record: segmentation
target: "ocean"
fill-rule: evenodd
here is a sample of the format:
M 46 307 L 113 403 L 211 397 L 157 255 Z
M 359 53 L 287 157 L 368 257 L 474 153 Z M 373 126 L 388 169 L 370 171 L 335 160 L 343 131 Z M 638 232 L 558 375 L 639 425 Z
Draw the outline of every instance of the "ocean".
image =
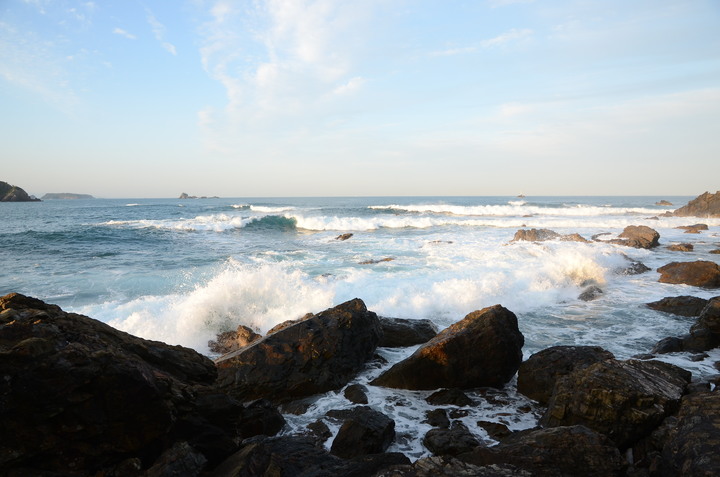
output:
M 381 316 L 431 319 L 440 330 L 483 307 L 501 304 L 515 313 L 525 338 L 524 357 L 553 345 L 599 345 L 623 359 L 649 351 L 660 338 L 685 334 L 693 320 L 648 309 L 645 304 L 667 296 L 688 295 L 710 298 L 719 292 L 658 282 L 657 268 L 672 261 L 719 260 L 708 251 L 720 248 L 720 220 L 656 216 L 686 204 L 692 197 L 615 197 L 378 197 L 310 198 L 107 199 L 52 200 L 36 203 L 0 203 L 0 295 L 17 291 L 92 317 L 140 337 L 187 346 L 209 355 L 207 341 L 243 323 L 263 333 L 279 322 L 320 311 L 356 297 Z M 428 454 L 419 441 L 430 427 L 422 422 L 428 393 L 370 388 L 370 404 L 395 418 L 399 437 L 391 448 L 415 458 Z M 477 394 L 478 406 L 455 416 L 482 436 L 477 420 L 490 420 L 518 430 L 536 425 L 539 410 L 516 392 L 512 382 L 498 395 Z M 626 225 L 647 225 L 660 232 L 661 247 L 649 251 L 596 242 L 510 242 L 520 228 L 549 228 L 561 234 L 578 233 L 588 239 L 598 234 L 618 235 Z M 287 415 L 287 432 L 296 432 L 343 401 L 342 394 L 330 393 L 317 401 L 305 416 Z M 705 360 L 693 361 L 688 354 L 666 355 L 660 359 L 685 367 L 699 377 L 718 373 L 712 365 L 720 356 L 716 349 Z M 639 276 L 617 273 L 633 260 L 642 262 L 652 270 Z M 577 299 L 589 283 L 600 285 L 604 293 L 592 302 Z M 705 222 L 711 229 L 698 235 L 686 234 L 676 226 Z M 409 349 L 380 351 L 390 365 L 414 351 Z M 694 244 L 693 252 L 672 252 L 666 246 L 680 241 Z M 383 370 L 371 368 L 355 380 L 365 384 Z M 672 202 L 673 206 L 655 205 L 662 199 Z M 344 241 L 337 238 L 342 234 L 354 234 Z

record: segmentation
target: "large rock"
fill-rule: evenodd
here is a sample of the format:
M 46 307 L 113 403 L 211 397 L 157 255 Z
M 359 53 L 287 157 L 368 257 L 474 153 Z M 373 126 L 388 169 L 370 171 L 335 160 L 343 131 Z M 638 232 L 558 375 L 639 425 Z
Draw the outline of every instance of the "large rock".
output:
M 437 335 L 437 331 L 432 321 L 425 319 L 413 319 L 391 318 L 380 317 L 380 321 L 383 332 L 383 337 L 379 345 L 381 347 L 407 347 L 425 343 Z
M 720 288 L 720 267 L 716 262 L 699 260 L 692 262 L 672 262 L 656 270 L 661 274 L 659 282 L 663 283 L 678 284 L 685 284 L 698 287 L 709 288 Z
M 676 210 L 672 215 L 685 217 L 689 216 L 700 217 L 720 217 L 720 190 L 714 194 L 707 192 L 704 193 L 692 200 L 686 205 Z
M 462 461 L 450 456 L 432 456 L 434 457 L 423 458 L 418 460 L 411 465 L 394 466 L 377 474 L 373 477 L 531 477 L 534 475 L 527 471 L 521 470 L 510 464 L 500 465 L 479 466 Z
M 671 297 L 667 297 L 655 302 L 647 303 L 647 306 L 651 309 L 677 315 L 689 317 L 694 317 L 699 316 L 703 309 L 707 305 L 708 300 L 698 297 L 683 295 L 684 296 Z
M 667 476 L 681 475 L 691 477 L 716 475 L 720 467 L 720 414 L 720 395 L 717 391 L 691 394 L 683 398 L 678 415 L 677 424 L 670 429 L 669 438 L 662 449 L 663 465 L 662 475 Z
M 214 396 L 208 386 L 216 379 L 216 371 L 212 361 L 190 349 L 137 338 L 91 318 L 63 311 L 58 307 L 20 294 L 10 294 L 0 299 L 0 391 L 0 475 L 38 475 L 44 471 L 67 475 L 93 475 L 118 466 L 123 461 L 139 462 L 148 466 L 176 443 L 186 442 L 202 453 L 199 436 L 214 449 L 196 461 L 222 459 L 236 449 L 236 424 L 244 410 L 242 404 L 224 396 Z M 224 413 L 234 416 L 235 421 L 213 417 Z
M 720 297 L 714 297 L 708 301 L 706 305 L 701 312 L 695 325 L 690 329 L 693 330 L 703 328 L 708 330 L 716 335 L 720 335 Z
M 569 426 L 518 432 L 504 439 L 499 445 L 491 447 L 477 447 L 471 452 L 459 455 L 458 459 L 479 466 L 511 464 L 538 477 L 558 477 L 593 476 L 598 477 L 623 476 L 627 463 L 615 445 L 606 437 L 583 426 Z
M 472 388 L 484 386 L 501 387 L 511 379 L 516 372 L 522 360 L 522 347 L 525 339 L 519 330 L 515 314 L 500 305 L 495 305 L 469 314 L 462 320 L 445 329 L 434 338 L 419 348 L 408 358 L 398 363 L 374 380 L 371 384 L 385 387 L 409 389 Z
M 218 388 L 241 400 L 249 400 L 263 397 L 276 401 L 284 401 L 341 388 L 354 376 L 373 355 L 382 335 L 380 324 L 376 314 L 367 310 L 361 299 L 354 299 L 293 324 L 266 336 L 241 349 L 222 356 L 216 360 L 218 371 Z
M 530 241 L 535 242 L 553 240 L 587 242 L 587 240 L 578 234 L 562 235 L 552 230 L 546 229 L 520 229 L 515 234 L 511 242 L 524 241 Z
M 659 233 L 650 227 L 644 226 L 631 226 L 626 227 L 621 234 L 618 235 L 618 239 L 607 240 L 610 243 L 636 248 L 649 249 L 659 246 Z
M 22 188 L 8 184 L 8 183 L 0 181 L 0 202 L 20 202 L 39 201 L 41 200 L 29 195 Z
M 450 455 L 455 456 L 459 454 L 469 452 L 481 444 L 480 440 L 470 432 L 466 426 L 460 422 L 455 422 L 448 428 L 434 428 L 427 432 L 423 440 L 423 445 L 435 455 Z
M 331 454 L 347 459 L 365 455 L 383 453 L 393 441 L 395 436 L 395 422 L 386 415 L 367 406 L 359 406 L 348 410 L 332 410 L 327 413 L 328 417 L 342 420 L 343 422 L 331 446 Z
M 691 376 L 690 372 L 669 364 L 655 361 L 640 361 L 636 360 L 620 361 L 612 359 L 598 362 L 582 370 L 576 371 L 557 382 L 546 412 L 541 419 L 541 425 L 548 427 L 582 425 L 608 436 L 621 449 L 627 448 L 648 434 L 662 422 L 664 418 L 677 411 L 682 396 Z
M 574 371 L 584 369 L 599 361 L 615 358 L 613 354 L 600 347 L 580 346 L 555 346 L 541 351 L 532 355 L 520 365 L 518 375 L 517 390 L 526 396 L 543 404 L 547 404 L 553 391 L 555 384 L 559 378 L 569 375 Z

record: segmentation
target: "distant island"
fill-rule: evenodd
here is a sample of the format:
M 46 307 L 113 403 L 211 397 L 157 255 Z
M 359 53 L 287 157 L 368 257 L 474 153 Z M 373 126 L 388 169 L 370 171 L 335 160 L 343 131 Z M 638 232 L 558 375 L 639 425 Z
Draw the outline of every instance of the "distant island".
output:
M 0 202 L 36 202 L 41 200 L 34 196 L 27 194 L 27 192 L 21 188 L 17 186 L 11 185 L 5 182 L 0 181 Z
M 201 197 L 196 196 L 192 196 L 187 194 L 187 193 L 184 192 L 180 194 L 179 199 L 199 199 L 216 198 L 220 198 L 217 196 L 208 197 L 206 196 L 199 196 Z
M 57 200 L 64 199 L 62 200 L 71 199 L 95 199 L 92 195 L 87 194 L 69 193 L 47 193 L 41 197 L 42 200 Z

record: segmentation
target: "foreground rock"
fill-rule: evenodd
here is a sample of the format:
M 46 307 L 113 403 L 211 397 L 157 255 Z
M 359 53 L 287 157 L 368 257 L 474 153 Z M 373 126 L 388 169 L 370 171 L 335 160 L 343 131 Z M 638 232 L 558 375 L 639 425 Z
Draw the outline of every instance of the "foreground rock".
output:
M 688 351 L 689 352 L 705 352 L 720 346 L 720 297 L 716 297 L 709 300 L 698 316 L 698 320 L 690 329 L 690 333 L 680 337 L 669 337 L 659 341 L 655 346 L 651 352 L 659 354 Z
M 496 305 L 469 314 L 462 320 L 445 329 L 434 338 L 416 350 L 411 356 L 395 365 L 370 384 L 387 387 L 409 389 L 436 389 L 446 387 L 450 388 L 501 387 L 511 379 L 516 372 L 522 360 L 522 347 L 525 339 L 519 330 L 515 314 L 500 305 Z
M 395 436 L 395 422 L 386 415 L 367 406 L 359 406 L 348 410 L 332 410 L 327 413 L 328 417 L 342 420 L 342 424 L 331 446 L 331 454 L 347 459 L 372 454 L 384 453 L 393 441 Z
M 262 403 L 246 407 L 234 399 L 216 392 L 209 386 L 217 378 L 213 362 L 190 349 L 141 339 L 116 330 L 105 324 L 87 317 L 62 311 L 59 307 L 20 294 L 11 294 L 0 298 L 0 380 L 0 475 L 40 475 L 44 472 L 66 475 L 123 474 L 123 464 L 145 470 L 173 453 L 172 449 L 192 447 L 190 466 L 215 465 L 238 448 L 236 442 L 257 432 L 271 434 L 279 430 L 285 422 L 275 409 Z
M 666 297 L 658 301 L 649 303 L 646 305 L 650 308 L 655 310 L 682 316 L 691 317 L 699 316 L 703 309 L 707 305 L 708 300 L 702 298 L 691 296 L 678 296 L 676 297 Z
M 449 428 L 434 428 L 427 432 L 423 440 L 423 445 L 435 455 L 448 455 L 455 456 L 462 453 L 468 452 L 482 444 L 467 428 L 463 423 L 455 421 Z
M 720 190 L 714 194 L 707 192 L 704 193 L 692 200 L 686 205 L 676 210 L 673 214 L 674 216 L 685 217 L 689 216 L 700 217 L 720 217 Z
M 377 474 L 373 477 L 531 477 L 534 475 L 526 471 L 521 470 L 512 465 L 499 465 L 479 466 L 465 462 L 449 456 L 436 456 L 417 460 L 411 465 L 394 466 Z
M 676 412 L 691 375 L 688 371 L 669 364 L 655 361 L 619 361 L 612 359 L 598 362 L 584 369 L 576 371 L 557 382 L 546 412 L 540 422 L 547 427 L 582 425 L 608 436 L 621 449 L 626 449 L 642 438 L 648 435 L 668 416 Z
M 407 347 L 425 343 L 437 335 L 437 331 L 432 321 L 425 319 L 412 319 L 390 318 L 379 317 L 383 333 L 383 336 L 379 345 L 381 347 Z
M 8 183 L 0 181 L 0 202 L 26 202 L 39 201 L 41 200 L 29 195 L 22 188 L 8 184 Z
M 511 464 L 538 477 L 581 476 L 593 476 L 600 477 L 625 475 L 627 463 L 610 439 L 583 426 L 571 426 L 518 432 L 503 440 L 499 445 L 492 447 L 478 447 L 471 452 L 459 455 L 458 459 L 479 466 L 495 464 L 505 465 Z
M 518 379 L 517 388 L 522 394 L 543 404 L 548 402 L 558 379 L 568 375 L 577 370 L 584 369 L 597 362 L 608 359 L 613 359 L 614 355 L 600 347 L 580 346 L 557 346 L 546 349 L 534 354 L 520 365 L 518 373 Z
M 546 229 L 521 229 L 516 232 L 511 242 L 524 241 L 529 241 L 536 242 L 552 240 L 587 242 L 589 241 L 578 234 L 562 235 L 552 230 Z
M 672 262 L 664 266 L 657 269 L 661 276 L 658 281 L 662 283 L 679 284 L 685 284 L 705 288 L 720 288 L 720 266 L 714 262 L 699 260 L 694 262 Z
M 341 388 L 355 375 L 372 356 L 382 336 L 382 331 L 376 314 L 367 310 L 361 299 L 354 299 L 293 324 L 266 336 L 241 349 L 222 356 L 216 360 L 218 371 L 218 388 L 241 400 L 249 400 L 263 397 L 275 401 L 284 401 Z

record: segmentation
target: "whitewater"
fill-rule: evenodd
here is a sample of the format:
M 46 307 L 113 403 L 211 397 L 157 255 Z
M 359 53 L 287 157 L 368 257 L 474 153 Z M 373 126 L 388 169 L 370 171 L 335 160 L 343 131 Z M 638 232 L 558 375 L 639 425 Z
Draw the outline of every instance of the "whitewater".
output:
M 658 283 L 657 268 L 672 261 L 717 260 L 709 251 L 720 247 L 720 219 L 665 217 L 664 213 L 686 204 L 692 197 L 627 197 L 423 197 L 136 199 L 90 199 L 0 204 L 0 259 L 4 265 L 0 280 L 0 295 L 17 291 L 106 322 L 117 328 L 145 338 L 191 347 L 210 356 L 207 344 L 218 333 L 246 325 L 262 333 L 280 322 L 320 311 L 356 297 L 381 316 L 432 320 L 440 330 L 483 307 L 501 304 L 515 313 L 525 340 L 524 357 L 553 345 L 598 345 L 622 359 L 648 352 L 659 339 L 688 332 L 689 319 L 650 310 L 645 304 L 667 296 L 692 295 L 708 299 L 718 293 L 686 286 Z M 369 387 L 369 404 L 395 418 L 399 437 L 391 449 L 415 458 L 427 455 L 419 440 L 430 427 L 423 423 L 427 393 Z M 456 417 L 481 436 L 478 420 L 498 421 L 513 429 L 529 428 L 538 422 L 534 404 L 516 393 L 512 381 L 504 390 L 475 394 L 477 405 L 469 414 Z M 660 232 L 661 247 L 649 251 L 596 242 L 510 242 L 518 228 L 549 228 L 561 234 L 578 233 L 587 239 L 599 234 L 610 239 L 628 225 L 647 225 Z M 342 394 L 329 393 L 316 401 L 305 416 L 287 415 L 287 432 L 296 432 L 343 401 Z M 710 358 L 696 362 L 683 352 L 661 358 L 691 370 L 696 377 L 718 373 L 712 366 L 720 357 L 713 351 Z M 603 295 L 588 303 L 577 298 L 589 283 L 601 286 Z M 639 276 L 619 273 L 633 261 L 642 262 L 652 270 Z M 391 364 L 412 353 L 412 349 L 378 351 Z M 675 227 L 703 222 L 711 229 L 692 236 Z M 694 244 L 693 252 L 671 252 L 666 246 L 680 241 Z M 367 383 L 387 368 L 371 368 L 353 382 Z M 655 205 L 663 199 L 672 201 L 673 206 Z M 348 240 L 337 239 L 342 234 L 353 234 Z

